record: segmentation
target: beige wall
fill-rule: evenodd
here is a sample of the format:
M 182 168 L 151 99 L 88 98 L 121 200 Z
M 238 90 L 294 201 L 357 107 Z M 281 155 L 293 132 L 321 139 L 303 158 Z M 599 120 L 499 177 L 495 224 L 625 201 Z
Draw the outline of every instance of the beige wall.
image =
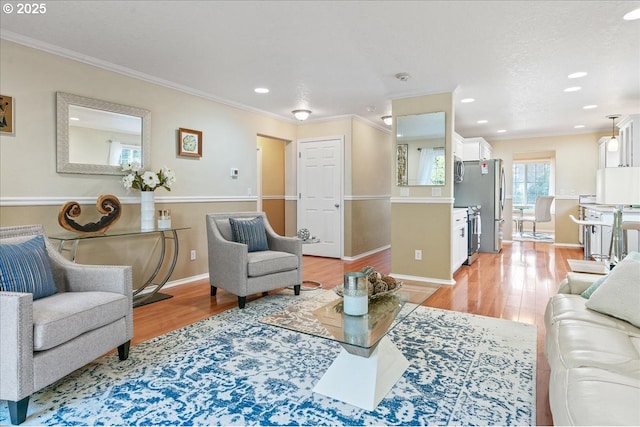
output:
M 595 194 L 596 186 L 596 172 L 598 165 L 598 140 L 604 134 L 582 134 L 578 135 L 555 136 L 508 140 L 489 141 L 493 148 L 492 157 L 504 159 L 507 200 L 505 204 L 505 239 L 510 240 L 513 232 L 512 213 L 512 167 L 514 158 L 530 158 L 537 153 L 553 153 L 555 157 L 555 220 L 553 224 L 556 244 L 578 244 L 579 227 L 569 219 L 569 214 L 578 215 L 578 195 L 583 194 Z
M 257 165 L 255 152 L 258 137 L 266 136 L 290 142 L 284 143 L 284 165 L 280 159 L 277 168 L 284 167 L 284 190 L 276 190 L 285 200 L 268 201 L 265 207 L 285 217 L 284 234 L 296 235 L 296 208 L 297 138 L 344 135 L 345 141 L 345 195 L 352 195 L 352 131 L 355 126 L 362 145 L 374 144 L 369 162 L 385 161 L 384 139 L 389 140 L 389 135 L 366 124 L 354 125 L 354 118 L 302 124 L 277 120 L 269 116 L 243 110 L 218 102 L 2 40 L 0 44 L 0 86 L 3 92 L 16 98 L 16 133 L 14 137 L 0 136 L 0 226 L 42 223 L 50 235 L 65 231 L 57 224 L 57 212 L 66 201 L 79 200 L 89 221 L 98 220 L 93 201 L 101 194 L 115 194 L 123 204 L 123 216 L 113 229 L 139 227 L 139 191 L 125 192 L 119 176 L 60 174 L 56 172 L 56 112 L 55 93 L 59 91 L 151 110 L 151 167 L 156 170 L 165 165 L 175 170 L 177 181 L 170 192 L 160 188 L 155 194 L 157 209 L 166 208 L 172 210 L 172 225 L 190 228 L 180 232 L 180 250 L 178 264 L 170 280 L 178 280 L 207 273 L 204 215 L 208 212 L 256 210 Z M 133 263 L 136 276 L 144 277 L 150 259 L 142 257 L 151 250 L 141 247 L 141 239 L 120 238 L 113 240 L 101 238 L 100 243 L 81 244 L 80 261 L 91 263 Z M 203 154 L 200 159 L 177 156 L 177 129 L 181 127 L 200 130 L 203 134 Z M 347 255 L 355 255 L 382 245 L 380 237 L 390 233 L 383 231 L 373 237 L 359 231 L 356 243 Z M 369 180 L 376 184 L 359 189 L 362 194 L 387 194 L 379 188 L 385 180 L 384 172 L 364 171 L 370 175 L 360 179 L 360 187 Z M 357 207 L 358 225 L 384 222 L 385 208 L 376 207 L 375 211 Z M 239 168 L 239 178 L 231 179 L 230 168 Z M 188 260 L 191 249 L 198 253 L 196 261 Z
M 151 165 L 155 170 L 165 165 L 175 170 L 177 181 L 170 192 L 160 188 L 155 194 L 157 209 L 166 208 L 172 211 L 172 225 L 190 228 L 180 232 L 180 250 L 178 264 L 170 280 L 178 280 L 207 273 L 205 213 L 256 209 L 256 135 L 267 135 L 291 141 L 295 141 L 297 125 L 154 84 L 2 40 L 0 44 L 0 85 L 2 92 L 16 98 L 16 136 L 0 136 L 0 226 L 39 223 L 44 224 L 49 235 L 64 231 L 57 223 L 57 211 L 68 200 L 81 200 L 83 212 L 95 212 L 95 199 L 102 194 L 115 194 L 123 203 L 123 215 L 114 228 L 139 227 L 139 191 L 125 192 L 119 176 L 60 174 L 56 172 L 56 91 L 60 91 L 151 110 Z M 133 264 L 136 277 L 144 276 L 149 262 L 147 249 L 140 238 L 110 238 L 97 241 L 89 246 L 82 242 L 79 262 Z M 177 131 L 179 127 L 201 130 L 203 134 L 203 154 L 201 158 L 178 157 L 177 152 Z M 294 168 L 287 172 L 287 194 L 295 194 L 295 147 L 289 143 L 284 168 Z M 233 179 L 229 175 L 230 168 L 239 168 L 239 178 Z M 197 251 L 197 261 L 189 261 L 189 252 L 193 249 Z M 91 221 L 99 219 L 98 213 Z
M 446 283 L 453 283 L 451 268 L 451 233 L 453 209 L 453 167 L 452 138 L 454 126 L 453 93 L 438 94 L 393 100 L 394 125 L 392 134 L 396 134 L 395 124 L 397 116 L 444 111 L 446 132 L 445 156 L 446 166 L 446 185 L 442 186 L 399 187 L 395 185 L 394 179 L 390 177 L 392 197 L 391 220 L 392 273 L 401 276 L 409 276 L 418 280 Z M 422 260 L 414 260 L 414 250 L 422 250 Z M 440 195 L 434 194 L 434 190 L 440 191 Z M 395 175 L 395 165 L 393 169 Z
M 351 200 L 345 200 L 345 256 L 354 257 L 389 246 L 391 242 L 390 186 L 392 166 L 392 139 L 390 133 L 382 131 L 354 118 L 352 124 L 351 187 Z
M 270 224 L 279 235 L 286 235 L 285 204 L 285 147 L 286 141 L 262 136 L 258 136 L 257 142 L 259 147 L 261 148 L 262 158 L 261 183 L 262 209 L 266 214 Z

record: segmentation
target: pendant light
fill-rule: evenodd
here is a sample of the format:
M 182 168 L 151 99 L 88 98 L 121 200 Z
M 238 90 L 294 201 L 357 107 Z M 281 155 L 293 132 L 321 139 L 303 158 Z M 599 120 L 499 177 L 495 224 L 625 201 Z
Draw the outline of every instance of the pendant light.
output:
M 606 117 L 612 120 L 612 136 L 608 142 L 607 145 L 607 151 L 612 152 L 618 151 L 618 149 L 619 145 L 618 140 L 615 136 L 615 119 L 619 118 L 621 116 L 617 115 L 610 115 Z

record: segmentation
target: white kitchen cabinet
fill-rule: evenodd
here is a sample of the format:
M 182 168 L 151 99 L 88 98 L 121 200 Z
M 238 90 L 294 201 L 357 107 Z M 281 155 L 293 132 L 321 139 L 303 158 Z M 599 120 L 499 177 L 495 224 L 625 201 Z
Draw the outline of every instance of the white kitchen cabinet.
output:
M 484 138 L 480 137 L 474 138 L 465 138 L 463 141 L 463 158 L 465 161 L 486 160 L 492 158 L 492 147 Z
M 464 138 L 455 132 L 453 134 L 453 150 L 454 158 L 464 159 L 464 152 L 463 144 Z
M 468 255 L 468 241 L 467 234 L 468 230 L 467 221 L 467 208 L 455 208 L 453 212 L 452 231 L 452 245 L 451 243 L 452 250 L 452 254 L 451 258 L 452 262 L 452 273 L 462 266 L 467 259 Z
M 593 254 L 605 255 L 608 256 L 611 243 L 612 227 L 602 226 L 598 226 L 590 236 L 591 240 L 591 250 Z M 594 207 L 585 209 L 585 220 L 601 221 L 613 225 L 613 207 L 604 205 L 595 205 Z M 627 252 L 640 251 L 640 237 L 638 232 L 630 231 L 628 233 Z M 622 216 L 623 221 L 640 221 L 640 209 L 625 207 Z
M 636 114 L 623 117 L 618 123 L 617 126 L 619 129 L 619 166 L 623 166 L 627 167 L 632 166 L 640 166 L 640 114 Z
M 611 138 L 610 135 L 606 137 L 601 137 L 598 142 L 599 146 L 598 148 L 599 154 L 598 168 L 601 169 L 609 167 L 617 167 L 620 163 L 620 150 L 611 152 L 607 148 L 608 143 Z

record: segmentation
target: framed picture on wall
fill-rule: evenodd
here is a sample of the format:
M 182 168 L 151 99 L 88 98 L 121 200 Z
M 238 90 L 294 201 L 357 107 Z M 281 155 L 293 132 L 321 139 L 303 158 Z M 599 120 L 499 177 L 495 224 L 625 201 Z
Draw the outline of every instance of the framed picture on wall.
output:
M 15 111 L 14 98 L 10 96 L 0 95 L 0 133 L 11 136 L 15 135 L 14 123 L 15 115 Z
M 193 157 L 202 157 L 202 133 L 201 131 L 183 128 L 179 128 L 178 135 L 178 153 L 180 156 Z

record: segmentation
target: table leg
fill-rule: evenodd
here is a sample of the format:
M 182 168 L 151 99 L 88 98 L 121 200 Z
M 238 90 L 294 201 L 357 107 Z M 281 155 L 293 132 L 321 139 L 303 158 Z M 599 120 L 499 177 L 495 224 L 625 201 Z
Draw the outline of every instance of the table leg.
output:
M 159 259 L 155 269 L 150 276 L 141 287 L 137 288 L 133 293 L 133 306 L 136 307 L 164 299 L 170 298 L 173 296 L 159 293 L 160 289 L 166 284 L 176 265 L 179 247 L 177 234 L 176 230 L 161 231 L 161 247 Z M 170 265 L 165 275 L 160 280 L 158 284 L 153 282 L 163 265 L 167 250 L 166 240 L 173 240 L 173 254 Z M 142 291 L 151 285 L 156 285 L 152 292 L 141 294 Z M 168 231 L 172 235 L 167 235 Z
M 410 363 L 386 335 L 380 342 L 369 358 L 352 354 L 343 349 L 323 376 L 313 389 L 314 392 L 348 403 L 366 410 L 374 410 L 407 369 Z

